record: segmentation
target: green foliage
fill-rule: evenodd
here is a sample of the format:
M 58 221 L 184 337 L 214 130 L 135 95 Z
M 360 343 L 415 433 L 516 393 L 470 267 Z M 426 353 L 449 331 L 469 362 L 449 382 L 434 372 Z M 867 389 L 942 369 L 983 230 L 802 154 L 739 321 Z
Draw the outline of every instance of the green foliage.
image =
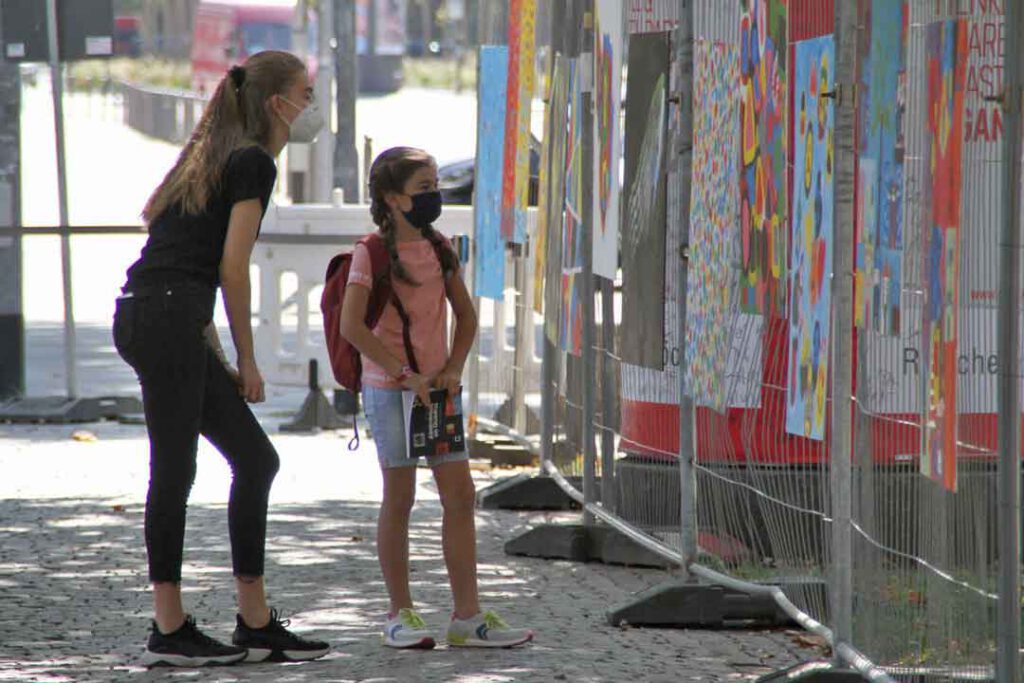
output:
M 75 90 L 93 90 L 102 88 L 111 81 L 126 82 L 141 86 L 188 90 L 191 86 L 191 64 L 185 60 L 176 61 L 153 57 L 136 58 L 117 58 L 109 60 L 91 60 L 73 63 L 68 69 L 68 87 Z
M 473 92 L 476 87 L 476 57 L 474 53 L 467 52 L 460 67 L 454 57 L 432 58 L 413 58 L 405 57 L 403 61 L 405 87 L 436 89 L 458 90 L 460 83 L 462 91 Z
M 142 14 L 145 0 L 115 0 L 113 4 L 113 8 L 116 15 L 135 15 L 137 16 Z

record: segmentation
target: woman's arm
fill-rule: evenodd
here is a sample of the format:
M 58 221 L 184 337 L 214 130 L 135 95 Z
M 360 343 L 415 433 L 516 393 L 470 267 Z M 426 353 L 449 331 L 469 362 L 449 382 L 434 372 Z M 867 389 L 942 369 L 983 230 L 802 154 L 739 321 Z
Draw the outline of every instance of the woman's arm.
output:
M 341 335 L 346 339 L 361 353 L 383 369 L 392 377 L 399 377 L 404 367 L 403 362 L 390 353 L 385 346 L 365 324 L 366 315 L 369 303 L 370 291 L 366 286 L 351 282 L 346 288 L 341 314 L 340 329 Z M 401 383 L 404 388 L 415 391 L 426 404 L 430 404 L 429 389 L 429 381 L 418 375 L 414 374 Z
M 240 378 L 237 370 L 232 366 L 223 349 L 215 323 L 211 321 L 204 330 L 204 336 L 208 346 L 212 349 L 216 357 L 223 365 L 233 380 L 240 385 Z
M 237 355 L 237 364 L 240 380 L 240 392 L 245 399 L 251 402 L 262 402 L 265 397 L 263 380 L 256 365 L 251 320 L 251 286 L 249 272 L 251 254 L 262 218 L 262 206 L 259 199 L 247 199 L 234 204 L 231 211 L 222 259 L 220 265 L 220 274 L 223 298 Z
M 465 364 L 474 342 L 478 328 L 477 315 L 471 297 L 460 274 L 454 274 L 446 281 L 446 293 L 453 310 L 456 322 L 451 352 L 445 368 L 435 380 L 435 385 L 453 392 L 459 388 Z

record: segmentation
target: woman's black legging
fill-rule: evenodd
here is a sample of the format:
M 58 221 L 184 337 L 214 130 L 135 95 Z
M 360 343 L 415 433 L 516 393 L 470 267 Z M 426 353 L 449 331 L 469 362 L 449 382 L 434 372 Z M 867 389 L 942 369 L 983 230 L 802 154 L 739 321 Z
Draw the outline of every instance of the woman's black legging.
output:
M 187 501 L 195 477 L 198 436 L 204 435 L 229 462 L 233 476 L 227 515 L 235 576 L 263 576 L 268 499 L 271 485 L 280 465 L 278 455 L 230 376 L 204 338 L 203 331 L 212 318 L 215 290 L 190 283 L 136 288 L 117 301 L 113 332 L 116 349 L 139 377 L 150 442 L 150 478 L 145 515 L 145 534 L 151 582 L 180 582 Z

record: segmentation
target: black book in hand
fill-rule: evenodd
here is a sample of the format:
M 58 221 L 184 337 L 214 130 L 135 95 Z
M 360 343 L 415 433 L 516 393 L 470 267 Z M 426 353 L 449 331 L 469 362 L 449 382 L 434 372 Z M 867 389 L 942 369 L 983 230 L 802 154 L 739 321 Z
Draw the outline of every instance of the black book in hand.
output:
M 408 458 L 414 458 L 460 452 L 465 450 L 465 443 L 461 397 L 461 390 L 451 393 L 444 389 L 435 389 L 430 392 L 431 404 L 426 406 L 415 393 L 410 391 L 403 391 L 403 399 L 407 452 Z

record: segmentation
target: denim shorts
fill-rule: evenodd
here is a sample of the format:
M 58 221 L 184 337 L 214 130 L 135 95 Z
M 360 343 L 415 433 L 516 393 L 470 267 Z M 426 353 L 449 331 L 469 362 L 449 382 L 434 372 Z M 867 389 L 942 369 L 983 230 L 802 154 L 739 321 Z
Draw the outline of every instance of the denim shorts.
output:
M 407 458 L 406 453 L 406 445 L 407 437 L 404 426 L 402 391 L 398 389 L 386 389 L 369 386 L 364 386 L 362 395 L 364 409 L 377 450 L 379 463 L 382 469 L 387 469 L 417 466 L 422 458 Z M 427 464 L 432 467 L 449 462 L 468 461 L 468 452 L 462 451 L 427 457 Z

